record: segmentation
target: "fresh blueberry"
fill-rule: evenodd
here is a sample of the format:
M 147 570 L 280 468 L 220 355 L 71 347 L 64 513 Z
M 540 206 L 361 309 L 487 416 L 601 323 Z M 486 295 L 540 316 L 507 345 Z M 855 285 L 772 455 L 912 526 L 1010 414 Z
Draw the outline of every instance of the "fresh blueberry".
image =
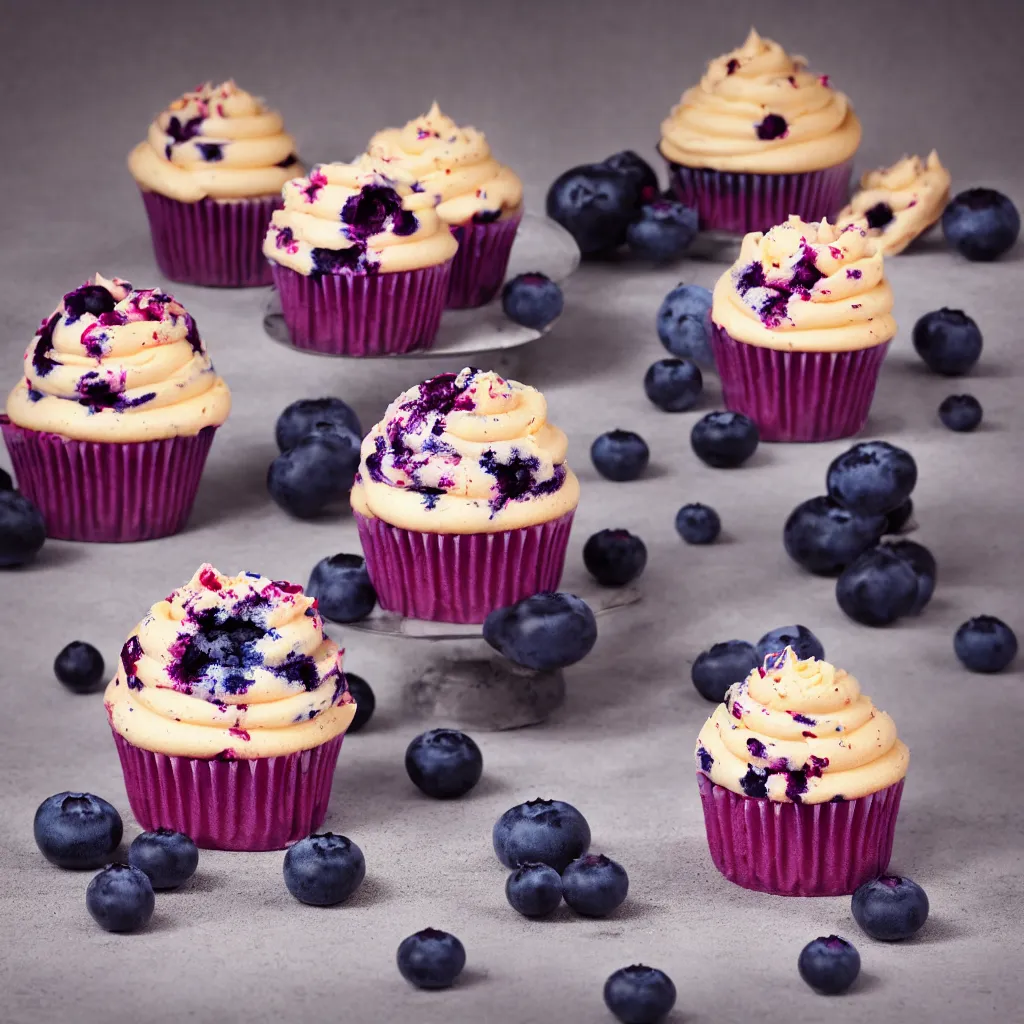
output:
M 548 865 L 560 873 L 573 861 L 587 852 L 591 839 L 590 827 L 582 814 L 573 806 L 562 801 L 541 799 L 535 799 L 510 808 L 495 823 L 492 833 L 493 847 L 498 858 L 505 867 L 514 868 L 527 864 L 540 863 Z
M 166 890 L 178 888 L 193 876 L 198 866 L 199 851 L 192 839 L 183 833 L 161 828 L 154 831 L 143 832 L 135 838 L 129 848 L 129 864 L 145 873 L 156 890 Z
M 635 191 L 637 205 L 641 205 L 652 201 L 658 197 L 660 193 L 658 178 L 651 165 L 632 150 L 625 150 L 614 154 L 602 161 L 601 166 L 608 168 L 626 177 L 632 184 Z
M 704 545 L 713 543 L 721 533 L 721 521 L 717 512 L 709 506 L 698 503 L 691 503 L 681 507 L 675 517 L 675 529 L 686 543 L 696 545 Z
M 100 652 L 91 644 L 80 641 L 73 641 L 65 646 L 58 654 L 54 663 L 54 671 L 57 678 L 63 685 L 75 693 L 84 694 L 94 690 L 104 677 L 104 661 Z
M 289 404 L 278 417 L 275 428 L 275 437 L 279 450 L 283 452 L 295 447 L 301 439 L 315 431 L 319 424 L 329 424 L 344 432 L 350 433 L 361 439 L 363 434 L 360 422 L 354 410 L 341 399 L 332 396 L 316 399 L 301 399 Z
M 690 359 L 669 358 L 660 360 L 652 364 L 646 372 L 643 383 L 645 392 L 649 400 L 662 410 L 669 412 L 687 411 L 695 406 L 701 395 L 703 386 L 702 374 L 697 364 Z
M 606 166 L 590 164 L 571 168 L 558 177 L 548 191 L 546 199 L 546 214 L 567 229 L 573 236 L 584 257 L 600 255 L 616 249 L 625 242 L 627 227 L 636 215 L 638 192 L 635 182 L 627 175 Z
M 970 619 L 958 628 L 954 637 L 954 648 L 957 658 L 971 671 L 981 673 L 997 673 L 1006 668 L 1017 655 L 1018 645 L 1014 631 L 1003 621 L 993 616 L 981 615 Z
M 291 894 L 300 902 L 317 906 L 332 906 L 347 901 L 359 887 L 365 876 L 365 858 L 359 847 L 346 837 L 328 832 L 308 836 L 289 848 L 284 858 L 283 871 L 285 884 Z
M 954 432 L 969 432 L 975 430 L 981 423 L 983 416 L 983 410 L 981 404 L 973 395 L 951 395 L 944 399 L 940 405 L 938 411 L 940 420 L 945 427 Z
M 356 703 L 356 712 L 349 726 L 346 735 L 358 732 L 365 726 L 375 711 L 375 696 L 369 684 L 360 676 L 350 672 L 345 672 L 349 692 Z
M 916 606 L 919 588 L 917 574 L 907 559 L 891 551 L 885 545 L 866 550 L 843 570 L 836 583 L 837 602 L 846 615 L 855 621 L 868 626 L 885 626 L 912 612 Z
M 904 559 L 914 572 L 917 582 L 917 590 L 914 604 L 909 614 L 919 614 L 929 602 L 933 596 L 937 575 L 937 563 L 931 552 L 918 542 L 902 539 L 889 542 L 884 545 L 885 549 Z
M 623 1024 L 659 1024 L 671 1011 L 675 1004 L 677 996 L 676 988 L 670 978 L 661 970 L 643 965 L 637 964 L 617 970 L 606 981 L 603 992 L 605 1004 L 611 1013 Z
M 838 574 L 866 549 L 876 544 L 885 530 L 886 521 L 884 516 L 864 516 L 856 515 L 827 496 L 819 496 L 799 504 L 786 520 L 783 533 L 784 547 L 791 558 L 807 570 L 817 575 L 830 576 Z
M 417 988 L 433 990 L 445 989 L 451 987 L 465 966 L 466 958 L 465 948 L 459 939 L 447 932 L 431 928 L 427 928 L 407 937 L 400 945 L 397 952 L 397 966 L 403 978 Z
M 118 933 L 130 933 L 144 928 L 151 918 L 155 907 L 154 891 L 149 877 L 139 868 L 124 864 L 113 864 L 100 871 L 90 882 L 86 892 L 86 906 L 93 919 L 106 931 Z
M 532 918 L 544 917 L 553 913 L 562 902 L 562 881 L 558 871 L 544 863 L 526 863 L 514 870 L 507 878 L 505 889 L 509 904 L 518 912 L 524 916 Z
M 650 452 L 646 442 L 635 432 L 617 429 L 598 436 L 591 446 L 591 457 L 594 465 L 598 472 L 607 479 L 618 482 L 632 481 L 641 476 L 649 464 Z
M 458 798 L 469 792 L 480 780 L 483 770 L 483 759 L 480 749 L 473 739 L 461 731 L 447 728 L 439 728 L 422 733 L 409 744 L 405 756 L 405 768 L 412 782 L 426 795 L 438 799 Z
M 86 284 L 64 296 L 63 303 L 66 315 L 71 319 L 76 320 L 87 314 L 97 317 L 114 311 L 116 304 L 113 294 L 104 286 L 95 284 Z
M 710 649 L 701 652 L 695 660 L 691 670 L 691 679 L 696 689 L 706 700 L 718 703 L 722 702 L 729 687 L 742 680 L 763 661 L 754 646 L 748 642 L 740 640 L 730 640 L 714 644 Z
M 46 537 L 45 523 L 40 512 L 29 499 L 16 490 L 0 489 L 0 568 L 16 567 L 31 562 L 42 547 Z
M 988 261 L 996 259 L 1014 245 L 1020 230 L 1020 216 L 1014 204 L 1007 196 L 989 188 L 973 188 L 960 193 L 951 200 L 943 213 L 942 226 L 946 240 L 970 261 Z
M 894 875 L 885 875 L 861 884 L 852 895 L 852 913 L 857 923 L 869 937 L 882 941 L 900 941 L 914 936 L 926 922 L 929 912 L 929 902 L 925 891 L 911 879 Z
M 710 412 L 693 426 L 691 433 L 691 445 L 696 455 L 709 466 L 716 468 L 736 468 L 748 460 L 756 451 L 759 441 L 759 433 L 756 424 L 744 414 L 736 412 Z
M 502 291 L 502 307 L 506 316 L 513 322 L 541 332 L 562 314 L 564 303 L 562 289 L 542 272 L 519 274 L 507 282 Z
M 659 262 L 668 262 L 680 258 L 690 246 L 698 233 L 699 217 L 697 210 L 686 206 L 677 200 L 659 198 L 641 208 L 639 218 L 627 227 L 626 240 L 633 254 L 641 258 Z
M 96 868 L 108 862 L 120 843 L 123 833 L 122 819 L 116 809 L 108 802 L 91 794 L 65 791 L 49 797 L 40 804 L 34 818 L 34 839 L 47 861 L 61 868 L 74 869 Z
M 904 502 L 886 514 L 886 524 L 884 533 L 890 535 L 899 534 L 907 528 L 913 514 L 913 504 L 912 499 L 908 497 Z
M 360 621 L 368 616 L 376 605 L 377 597 L 366 567 L 364 558 L 356 554 L 339 553 L 320 560 L 312 570 L 306 589 L 306 594 L 317 599 L 318 608 L 323 617 L 331 621 L 344 623 Z
M 883 441 L 871 441 L 857 444 L 835 458 L 829 466 L 826 479 L 829 497 L 857 515 L 866 516 L 884 515 L 901 505 L 910 495 L 917 481 L 917 466 L 912 456 L 904 450 Z
M 761 637 L 756 646 L 757 663 L 762 665 L 767 655 L 784 650 L 788 647 L 792 648 L 797 657 L 802 660 L 814 659 L 822 661 L 825 659 L 825 650 L 819 639 L 805 626 L 797 624 L 792 626 L 780 627 L 772 630 Z
M 713 363 L 711 348 L 711 320 L 712 292 L 703 286 L 680 284 L 668 293 L 659 308 L 656 319 L 658 336 L 665 348 L 678 358 L 690 358 L 707 367 Z
M 593 612 L 586 603 L 576 596 L 562 592 L 534 594 L 511 606 L 493 610 L 483 623 L 483 637 L 490 646 L 514 663 L 538 671 L 550 671 L 572 665 L 587 656 L 597 640 L 597 625 Z
M 607 917 L 625 901 L 628 890 L 628 876 L 623 866 L 603 855 L 584 854 L 567 865 L 562 872 L 562 888 L 565 901 L 571 909 L 584 916 L 599 918 Z
M 647 550 L 642 540 L 625 529 L 606 529 L 593 534 L 584 545 L 583 559 L 588 572 L 603 586 L 623 586 L 633 581 L 643 572 L 647 561 Z
M 10 491 L 14 489 L 12 477 L 10 475 L 6 470 L 0 468 L 0 491 Z
M 279 506 L 297 518 L 312 518 L 324 511 L 326 507 L 345 498 L 351 489 L 360 459 L 360 446 L 355 434 L 328 429 L 306 435 L 291 448 L 278 455 L 269 466 L 267 477 L 267 485 L 270 495 Z
M 961 376 L 967 373 L 979 359 L 982 351 L 983 339 L 980 330 L 974 320 L 962 311 L 944 307 L 925 314 L 915 323 L 912 334 L 913 346 L 920 357 L 934 373 L 945 376 Z
M 847 991 L 858 977 L 860 970 L 860 956 L 856 948 L 846 940 L 836 935 L 817 938 L 803 947 L 798 960 L 798 969 L 801 977 L 814 991 L 824 995 L 838 995 Z

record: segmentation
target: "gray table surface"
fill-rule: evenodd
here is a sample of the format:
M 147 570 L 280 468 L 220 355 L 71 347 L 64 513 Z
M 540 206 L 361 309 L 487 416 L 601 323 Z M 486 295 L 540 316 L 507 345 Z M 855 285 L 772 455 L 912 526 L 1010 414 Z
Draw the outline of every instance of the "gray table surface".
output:
M 585 268 L 567 284 L 565 317 L 529 351 L 521 375 L 547 393 L 552 419 L 567 428 L 583 493 L 564 586 L 586 587 L 579 549 L 593 530 L 622 525 L 642 535 L 651 551 L 640 604 L 604 619 L 594 654 L 570 671 L 567 706 L 541 728 L 479 736 L 486 777 L 467 799 L 442 805 L 419 796 L 403 773 L 402 752 L 421 724 L 402 716 L 399 693 L 430 656 L 426 646 L 333 630 L 379 697 L 375 722 L 343 746 L 327 825 L 355 839 L 367 854 L 368 880 L 349 906 L 324 911 L 296 904 L 281 883 L 281 854 L 204 854 L 194 884 L 161 898 L 150 930 L 127 938 L 100 932 L 84 910 L 85 876 L 48 867 L 32 845 L 31 817 L 41 798 L 69 787 L 110 797 L 136 834 L 99 697 L 73 697 L 53 680 L 52 657 L 66 641 L 88 638 L 113 662 L 122 640 L 151 602 L 188 578 L 200 562 L 303 581 L 318 557 L 359 547 L 350 517 L 298 525 L 271 503 L 264 490 L 275 412 L 296 397 L 340 393 L 371 423 L 398 392 L 419 379 L 419 364 L 317 361 L 274 345 L 260 331 L 261 294 L 172 287 L 196 318 L 236 402 L 214 448 L 189 529 L 171 540 L 116 547 L 49 542 L 33 568 L 3 574 L 0 745 L 0 1018 L 12 1022 L 349 1021 L 596 1022 L 607 1020 L 600 989 L 610 971 L 637 960 L 664 967 L 680 990 L 674 1022 L 1018 1020 L 1023 818 L 1014 720 L 1024 712 L 1020 668 L 994 678 L 967 675 L 952 656 L 952 631 L 972 613 L 1000 614 L 1020 628 L 1021 536 L 1021 250 L 995 266 L 968 265 L 933 242 L 890 262 L 900 333 L 886 364 L 867 433 L 908 447 L 918 460 L 917 535 L 939 558 L 939 591 L 921 619 L 874 632 L 843 619 L 828 581 L 803 575 L 781 549 L 781 525 L 791 507 L 822 490 L 825 466 L 845 445 L 766 446 L 739 472 L 708 470 L 690 452 L 687 433 L 698 415 L 720 403 L 713 374 L 699 412 L 667 416 L 646 403 L 639 381 L 648 363 L 664 355 L 652 326 L 659 299 L 680 279 L 711 285 L 721 267 L 691 260 L 658 272 L 631 264 Z M 161 285 L 125 157 L 156 110 L 199 79 L 230 76 L 279 105 L 309 160 L 353 155 L 375 128 L 413 117 L 436 96 L 455 117 L 485 127 L 496 151 L 523 174 L 534 210 L 560 169 L 630 145 L 650 155 L 660 119 L 709 58 L 741 42 L 751 20 L 848 90 L 865 122 L 861 167 L 937 147 L 959 187 L 988 182 L 1024 200 L 1018 90 L 1021 5 L 1002 2 L 828 5 L 818 3 L 522 2 L 495 9 L 470 3 L 78 3 L 2 4 L 3 244 L 0 248 L 0 354 L 13 384 L 25 343 L 62 293 L 96 270 Z M 895 719 L 913 754 L 892 865 L 927 887 L 933 915 L 916 941 L 889 947 L 860 936 L 846 899 L 789 900 L 748 893 L 720 879 L 708 859 L 692 766 L 693 738 L 710 709 L 689 684 L 690 663 L 709 642 L 803 621 Z M 630 901 L 610 920 L 527 923 L 505 904 L 503 871 L 490 852 L 490 825 L 507 806 L 538 795 L 569 799 L 590 818 L 595 848 L 620 860 L 631 874 Z M 947 303 L 970 311 L 986 335 L 982 363 L 966 382 L 929 377 L 912 352 L 908 330 L 922 312 Z M 425 925 L 454 930 L 469 950 L 465 978 L 447 995 L 411 991 L 393 967 L 398 941 Z M 849 996 L 823 1002 L 797 978 L 796 955 L 810 938 L 835 931 L 854 939 L 863 955 L 863 977 Z M 617 425 L 641 431 L 653 449 L 652 471 L 634 485 L 600 481 L 586 457 L 592 437 Z M 708 549 L 686 548 L 672 530 L 675 509 L 693 499 L 715 504 L 726 524 L 723 541 Z M 978 395 L 987 417 L 976 435 L 952 436 L 935 419 L 939 400 L 957 390 Z

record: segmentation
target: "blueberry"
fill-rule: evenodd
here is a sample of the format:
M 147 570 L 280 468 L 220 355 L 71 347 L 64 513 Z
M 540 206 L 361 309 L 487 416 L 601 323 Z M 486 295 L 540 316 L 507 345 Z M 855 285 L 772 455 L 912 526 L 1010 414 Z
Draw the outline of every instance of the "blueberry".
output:
M 617 429 L 598 436 L 591 446 L 591 457 L 594 465 L 598 472 L 607 479 L 618 482 L 632 481 L 641 476 L 649 464 L 650 452 L 646 442 L 635 432 Z
M 790 557 L 808 571 L 818 575 L 829 576 L 838 574 L 862 552 L 876 544 L 885 530 L 886 522 L 884 516 L 864 516 L 856 515 L 827 496 L 819 496 L 799 504 L 786 520 L 783 533 L 784 546 Z
M 504 286 L 501 297 L 504 314 L 513 322 L 540 332 L 559 317 L 563 310 L 564 303 L 562 289 L 544 274 L 537 272 L 521 274 L 508 281 Z
M 946 240 L 970 261 L 988 261 L 996 259 L 1014 245 L 1020 230 L 1020 216 L 1013 202 L 1003 194 L 989 188 L 974 188 L 960 193 L 951 200 L 943 213 L 942 226 Z
M 606 529 L 592 535 L 584 545 L 583 559 L 588 572 L 601 584 L 607 586 L 623 586 L 633 581 L 643 572 L 647 561 L 647 550 L 642 540 L 624 529 Z
M 480 780 L 483 770 L 483 759 L 479 747 L 471 737 L 455 729 L 439 728 L 422 733 L 409 744 L 405 756 L 405 768 L 412 782 L 426 795 L 438 799 L 458 798 L 469 792 Z
M 639 217 L 627 227 L 626 240 L 633 254 L 641 258 L 659 262 L 673 261 L 682 256 L 692 243 L 698 233 L 699 217 L 697 210 L 686 206 L 677 200 L 659 198 L 641 208 Z
M 917 590 L 914 604 L 910 613 L 919 614 L 929 602 L 933 596 L 937 575 L 937 564 L 935 558 L 927 548 L 916 542 L 904 539 L 890 542 L 884 545 L 885 549 L 904 559 L 914 572 L 917 582 Z
M 59 867 L 70 869 L 84 869 L 95 868 L 109 862 L 123 835 L 123 825 L 120 815 L 110 803 L 91 794 L 65 791 L 49 797 L 40 804 L 34 818 L 34 839 L 47 861 Z
M 1014 631 L 1003 621 L 993 616 L 982 615 L 970 619 L 958 628 L 954 637 L 954 649 L 957 657 L 969 671 L 981 673 L 994 673 L 1002 671 L 1011 663 L 1017 654 L 1018 644 Z
M 90 882 L 86 892 L 86 906 L 93 919 L 106 931 L 120 933 L 134 932 L 144 928 L 151 918 L 155 907 L 155 900 L 153 887 L 148 876 L 139 868 L 123 864 L 113 864 L 100 871 Z
M 63 685 L 75 693 L 84 694 L 93 691 L 104 677 L 104 661 L 100 652 L 91 644 L 80 641 L 73 641 L 65 646 L 58 654 L 54 663 L 54 671 L 57 678 Z
M 692 409 L 701 396 L 703 385 L 702 373 L 696 364 L 690 359 L 682 359 L 670 358 L 657 361 L 648 368 L 643 383 L 645 392 L 649 400 L 662 410 L 669 412 L 680 412 Z
M 0 568 L 16 567 L 31 562 L 42 547 L 46 537 L 45 523 L 41 514 L 34 504 L 18 491 L 0 489 Z
M 885 545 L 865 551 L 846 567 L 836 582 L 836 597 L 839 605 L 846 615 L 855 621 L 868 626 L 885 626 L 912 612 L 918 600 L 918 576 L 908 560 L 891 551 Z
M 275 427 L 275 437 L 279 450 L 283 452 L 295 447 L 302 438 L 312 433 L 319 424 L 330 424 L 343 433 L 350 433 L 361 439 L 363 432 L 358 417 L 352 408 L 339 398 L 325 397 L 316 399 L 300 399 L 287 406 L 278 417 Z
M 584 257 L 599 255 L 618 248 L 625 242 L 627 227 L 636 215 L 638 192 L 635 182 L 627 175 L 603 165 L 583 165 L 569 169 L 557 178 L 548 191 L 546 199 L 546 214 L 567 229 L 573 236 Z
M 709 506 L 697 502 L 681 506 L 675 517 L 675 529 L 686 543 L 697 545 L 712 544 L 721 533 L 721 521 L 717 512 Z
M 820 937 L 807 944 L 801 952 L 798 961 L 798 970 L 804 981 L 820 995 L 837 995 L 846 992 L 858 977 L 860 970 L 860 955 L 854 946 L 846 940 L 835 935 Z
M 350 672 L 345 672 L 349 692 L 356 703 L 356 712 L 348 728 L 346 735 L 358 732 L 365 726 L 375 711 L 375 696 L 369 684 L 360 676 Z
M 675 1004 L 677 996 L 676 988 L 670 978 L 661 970 L 643 965 L 637 964 L 617 970 L 606 981 L 603 992 L 605 1004 L 611 1013 L 623 1024 L 659 1024 L 671 1011 Z
M 76 320 L 87 314 L 98 317 L 104 313 L 114 312 L 116 303 L 113 295 L 105 286 L 94 284 L 87 284 L 63 296 L 63 302 L 65 313 L 72 320 Z
M 814 659 L 823 661 L 825 657 L 825 650 L 819 639 L 805 626 L 797 624 L 790 626 L 780 627 L 770 631 L 760 638 L 756 646 L 758 664 L 762 664 L 769 654 L 785 650 L 786 647 L 791 647 L 798 658 L 802 660 Z
M 466 955 L 464 946 L 457 937 L 441 930 L 427 928 L 407 937 L 400 945 L 397 952 L 397 966 L 404 979 L 418 988 L 436 990 L 450 988 L 465 967 Z
M 885 875 L 861 884 L 852 895 L 852 913 L 857 923 L 869 937 L 883 941 L 900 941 L 914 936 L 926 922 L 929 912 L 929 902 L 925 891 L 909 878 L 893 875 Z
M 835 458 L 829 466 L 826 479 L 829 497 L 857 515 L 866 516 L 884 515 L 901 505 L 910 495 L 917 481 L 917 466 L 912 456 L 904 450 L 883 441 L 871 441 L 857 444 Z
M 915 323 L 912 334 L 913 346 L 920 357 L 934 373 L 945 376 L 961 376 L 967 373 L 979 359 L 982 351 L 983 341 L 981 332 L 974 320 L 962 311 L 944 307 L 925 314 Z
M 0 491 L 10 491 L 14 489 L 12 477 L 10 475 L 6 470 L 0 468 Z
M 599 918 L 607 917 L 625 901 L 628 890 L 628 876 L 623 866 L 603 855 L 584 854 L 567 865 L 562 872 L 562 888 L 565 901 L 571 909 L 584 916 Z
M 312 518 L 324 511 L 326 507 L 345 498 L 352 487 L 360 459 L 360 446 L 357 436 L 351 432 L 337 433 L 332 430 L 324 430 L 303 437 L 291 448 L 278 455 L 269 466 L 267 477 L 267 486 L 271 496 L 277 504 L 292 515 L 299 518 Z
M 701 652 L 695 660 L 691 670 L 691 679 L 699 694 L 709 701 L 720 703 L 724 700 L 727 689 L 732 685 L 742 680 L 763 661 L 754 646 L 748 642 L 740 640 L 729 640 L 715 644 L 709 649 Z
M 912 499 L 908 497 L 904 502 L 886 514 L 885 534 L 899 534 L 907 528 L 913 514 L 913 504 Z
M 709 466 L 716 468 L 736 468 L 748 460 L 756 451 L 759 441 L 759 433 L 756 424 L 745 415 L 735 412 L 710 412 L 693 426 L 691 433 L 691 445 L 696 455 Z
M 941 423 L 950 430 L 956 432 L 969 432 L 975 430 L 981 423 L 983 416 L 983 410 L 981 404 L 973 395 L 951 395 L 944 399 L 937 410 Z
M 483 625 L 483 636 L 488 644 L 509 660 L 524 667 L 543 672 L 566 667 L 579 661 L 589 653 L 597 640 L 597 625 L 593 612 L 585 602 L 570 593 L 557 592 L 532 595 L 511 606 L 494 610 L 487 617 Z
M 526 863 L 515 869 L 507 878 L 505 889 L 507 900 L 514 909 L 524 916 L 532 918 L 544 917 L 553 913 L 562 902 L 562 882 L 559 873 L 551 866 L 541 863 Z
M 493 847 L 498 858 L 505 867 L 514 868 L 527 864 L 539 863 L 546 864 L 561 873 L 572 861 L 586 853 L 590 846 L 591 832 L 586 819 L 573 805 L 557 800 L 536 799 L 511 807 L 496 821 L 492 833 Z
M 656 319 L 658 336 L 665 348 L 678 358 L 691 358 L 702 365 L 713 365 L 713 359 L 710 345 L 712 292 L 703 286 L 680 284 L 668 293 L 659 308 Z
M 323 617 L 331 621 L 345 623 L 359 621 L 366 618 L 373 610 L 378 599 L 367 570 L 364 558 L 356 554 L 339 553 L 319 560 L 312 571 L 306 589 L 306 594 L 317 599 L 318 608 Z
M 631 183 L 635 191 L 637 206 L 653 201 L 660 193 L 658 178 L 651 165 L 632 150 L 625 150 L 614 154 L 603 161 L 600 166 L 610 169 L 626 177 Z
M 283 869 L 285 885 L 296 899 L 306 904 L 318 906 L 332 906 L 347 901 L 359 887 L 365 876 L 365 860 L 361 849 L 346 837 L 328 832 L 308 836 L 289 848 L 284 858 Z
M 198 866 L 199 850 L 191 838 L 180 832 L 161 828 L 154 831 L 143 832 L 135 838 L 129 848 L 129 864 L 145 873 L 156 890 L 177 889 L 193 876 Z

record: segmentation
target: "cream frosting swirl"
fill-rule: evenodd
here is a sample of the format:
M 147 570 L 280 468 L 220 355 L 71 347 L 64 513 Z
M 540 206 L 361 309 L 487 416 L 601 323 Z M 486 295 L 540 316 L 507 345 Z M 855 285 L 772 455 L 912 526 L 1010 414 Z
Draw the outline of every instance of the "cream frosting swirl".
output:
M 667 160 L 690 167 L 753 173 L 792 173 L 819 170 L 841 164 L 852 157 L 860 143 L 861 125 L 846 96 L 830 87 L 827 78 L 807 71 L 805 58 L 789 56 L 780 45 L 752 30 L 742 46 L 710 62 L 699 84 L 687 90 L 662 125 L 660 151 Z
M 484 134 L 472 127 L 461 127 L 441 111 L 435 101 L 429 111 L 400 128 L 388 128 L 373 135 L 367 153 L 411 175 L 434 201 L 440 218 L 449 225 L 460 225 L 472 220 L 487 222 L 517 212 L 522 204 L 523 184 L 514 172 L 494 159 Z
M 712 320 L 738 341 L 773 349 L 816 352 L 860 350 L 890 341 L 897 331 L 892 315 L 893 293 L 883 271 L 883 255 L 876 242 L 854 226 L 841 230 L 825 221 L 810 224 L 793 215 L 767 232 L 751 232 L 743 238 L 738 261 L 719 278 L 713 291 Z
M 837 227 L 842 228 L 852 225 L 865 231 L 869 237 L 876 239 L 881 249 L 891 255 L 899 253 L 940 219 L 949 199 L 951 178 L 934 149 L 925 160 L 917 156 L 905 156 L 890 167 L 869 171 L 861 178 L 860 187 L 849 204 L 837 217 Z
M 204 563 L 190 581 L 153 606 L 124 643 L 117 672 L 105 690 L 105 704 L 113 730 L 137 747 L 168 755 L 200 758 L 249 759 L 284 755 L 319 746 L 347 730 L 357 707 L 348 691 L 342 667 L 343 651 L 325 635 L 315 599 L 304 594 L 301 587 L 247 572 L 230 578 Z
M 753 670 L 745 680 L 735 683 L 700 732 L 695 753 L 697 769 L 715 783 L 738 794 L 780 802 L 813 803 L 856 799 L 885 789 L 905 778 L 910 756 L 890 716 L 876 708 L 853 676 L 823 660 L 799 660 L 792 648 L 767 656 L 763 667 Z
M 134 289 L 130 282 L 117 278 L 109 280 L 97 274 L 93 280 L 66 294 L 53 314 L 44 320 L 24 355 L 24 376 L 9 395 L 5 411 L 13 423 L 28 429 L 49 432 L 84 441 L 137 442 L 196 434 L 206 427 L 222 425 L 230 410 L 230 391 L 214 369 L 193 319 L 173 297 L 157 289 Z
M 442 374 L 406 391 L 394 401 L 363 441 L 359 471 L 350 499 L 355 512 L 413 531 L 469 534 L 505 531 L 548 522 L 576 509 L 579 499 L 579 481 L 565 463 L 568 442 L 564 432 L 547 422 L 546 400 L 538 390 L 489 372 L 466 368 L 458 374 Z
M 304 171 L 295 153 L 295 140 L 284 131 L 281 115 L 267 109 L 262 102 L 229 81 L 215 86 L 207 82 L 177 99 L 151 123 L 146 139 L 134 148 L 128 158 L 129 169 L 141 188 L 184 202 L 195 202 L 208 197 L 219 201 L 276 195 L 286 181 Z

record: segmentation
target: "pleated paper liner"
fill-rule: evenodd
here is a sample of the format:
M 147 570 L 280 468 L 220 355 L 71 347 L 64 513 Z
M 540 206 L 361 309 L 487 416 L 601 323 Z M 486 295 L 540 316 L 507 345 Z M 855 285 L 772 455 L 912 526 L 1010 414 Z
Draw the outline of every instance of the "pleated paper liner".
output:
M 494 299 L 500 290 L 504 281 L 514 240 L 522 217 L 521 210 L 510 216 L 488 223 L 471 222 L 451 228 L 459 244 L 459 248 L 454 258 L 447 301 L 448 308 L 474 308 L 485 305 Z

